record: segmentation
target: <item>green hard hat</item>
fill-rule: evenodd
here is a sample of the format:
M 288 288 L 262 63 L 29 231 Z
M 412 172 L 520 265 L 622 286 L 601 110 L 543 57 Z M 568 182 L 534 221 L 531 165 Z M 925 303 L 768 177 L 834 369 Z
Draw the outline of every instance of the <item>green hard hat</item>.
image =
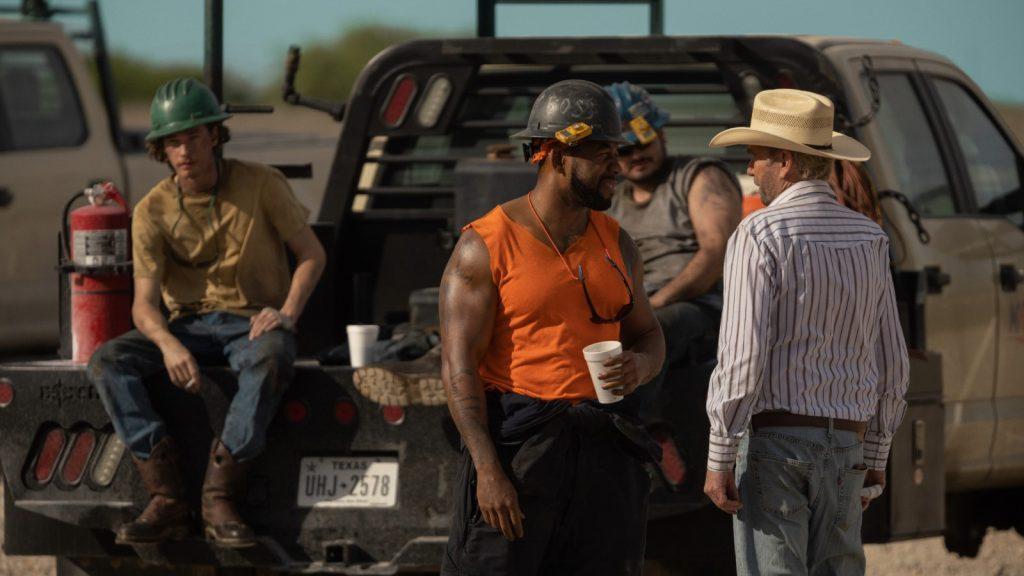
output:
M 207 86 L 191 78 L 179 78 L 168 82 L 157 89 L 151 105 L 151 129 L 144 139 L 150 141 L 198 126 L 228 119 L 232 116 L 222 110 L 215 96 Z

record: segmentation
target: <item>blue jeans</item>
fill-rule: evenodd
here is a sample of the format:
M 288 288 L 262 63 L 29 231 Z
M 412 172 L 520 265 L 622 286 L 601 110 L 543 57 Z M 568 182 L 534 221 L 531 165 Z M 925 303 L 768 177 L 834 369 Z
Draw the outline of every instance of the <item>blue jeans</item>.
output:
M 855 432 L 807 427 L 764 427 L 751 433 L 741 442 L 736 473 L 742 508 L 733 521 L 738 575 L 864 575 L 865 561 L 861 540 L 861 493 L 866 471 L 863 461 L 863 445 Z
M 250 327 L 248 317 L 222 312 L 183 317 L 169 324 L 169 330 L 193 355 L 201 365 L 221 362 L 226 358 L 231 368 L 238 376 L 238 390 L 231 402 L 220 439 L 238 461 L 250 460 L 264 449 L 266 430 L 294 373 L 293 365 L 296 354 L 294 334 L 281 330 L 271 331 L 250 342 L 248 336 Z M 165 371 L 162 352 L 138 330 L 133 330 L 106 343 L 92 355 L 87 371 L 88 377 L 96 388 L 117 433 L 137 458 L 147 460 L 153 448 L 167 434 L 164 421 L 152 406 L 144 381 Z

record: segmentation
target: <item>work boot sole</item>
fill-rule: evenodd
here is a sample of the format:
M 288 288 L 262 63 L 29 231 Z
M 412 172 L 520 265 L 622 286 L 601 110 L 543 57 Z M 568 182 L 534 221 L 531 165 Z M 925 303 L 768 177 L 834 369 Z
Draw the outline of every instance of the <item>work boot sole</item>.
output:
M 115 543 L 119 545 L 127 545 L 154 544 L 169 540 L 177 541 L 185 539 L 190 534 L 190 527 L 187 522 L 180 524 L 172 525 L 167 527 L 156 536 L 148 538 L 126 538 L 118 531 L 115 538 Z
M 212 526 L 207 526 L 204 531 L 206 540 L 211 543 L 221 548 L 226 548 L 235 549 L 252 547 L 257 545 L 256 538 L 248 539 L 233 539 L 217 538 L 215 530 Z
M 406 374 L 378 366 L 370 366 L 357 369 L 353 376 L 353 382 L 356 388 L 362 395 L 379 404 L 390 406 L 424 405 L 429 406 L 442 405 L 446 403 L 446 395 L 443 382 L 439 375 L 427 373 L 421 374 Z

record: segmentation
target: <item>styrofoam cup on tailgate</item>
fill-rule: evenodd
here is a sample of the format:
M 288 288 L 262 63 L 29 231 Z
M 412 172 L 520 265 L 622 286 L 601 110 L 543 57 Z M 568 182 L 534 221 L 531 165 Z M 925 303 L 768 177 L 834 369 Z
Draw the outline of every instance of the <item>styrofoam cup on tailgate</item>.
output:
M 369 363 L 373 362 L 373 345 L 378 339 L 380 328 L 376 325 L 348 325 L 346 328 L 348 339 L 351 364 L 352 367 L 362 367 Z
M 622 354 L 622 344 L 617 341 L 604 341 L 589 345 L 583 349 L 583 354 L 588 366 L 589 370 L 599 403 L 608 404 L 620 401 L 625 397 L 616 395 L 610 390 L 606 390 L 602 387 L 604 383 L 598 376 L 607 370 L 603 363 L 611 358 L 616 357 Z

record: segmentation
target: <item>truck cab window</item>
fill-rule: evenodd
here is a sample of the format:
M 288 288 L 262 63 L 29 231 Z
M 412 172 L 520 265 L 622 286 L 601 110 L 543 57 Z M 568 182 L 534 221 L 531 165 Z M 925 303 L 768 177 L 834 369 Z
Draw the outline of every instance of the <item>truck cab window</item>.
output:
M 935 136 L 923 111 L 920 100 L 908 77 L 902 74 L 882 74 L 878 76 L 882 104 L 876 118 L 891 158 L 890 165 L 898 179 L 898 191 L 906 195 L 923 216 L 944 216 L 956 214 L 956 208 L 952 191 L 936 141 Z
M 952 129 L 962 153 L 972 187 L 977 209 L 980 213 L 1003 215 L 1019 226 L 1024 225 L 1024 199 L 1021 187 L 1021 160 L 1004 136 L 973 97 L 961 86 L 949 80 L 934 79 L 934 84 L 940 100 L 947 112 Z
M 87 133 L 78 99 L 65 67 L 58 54 L 50 49 L 35 48 L 31 49 L 0 49 L 0 116 L 10 138 L 4 145 L 14 150 L 74 146 L 84 141 Z

